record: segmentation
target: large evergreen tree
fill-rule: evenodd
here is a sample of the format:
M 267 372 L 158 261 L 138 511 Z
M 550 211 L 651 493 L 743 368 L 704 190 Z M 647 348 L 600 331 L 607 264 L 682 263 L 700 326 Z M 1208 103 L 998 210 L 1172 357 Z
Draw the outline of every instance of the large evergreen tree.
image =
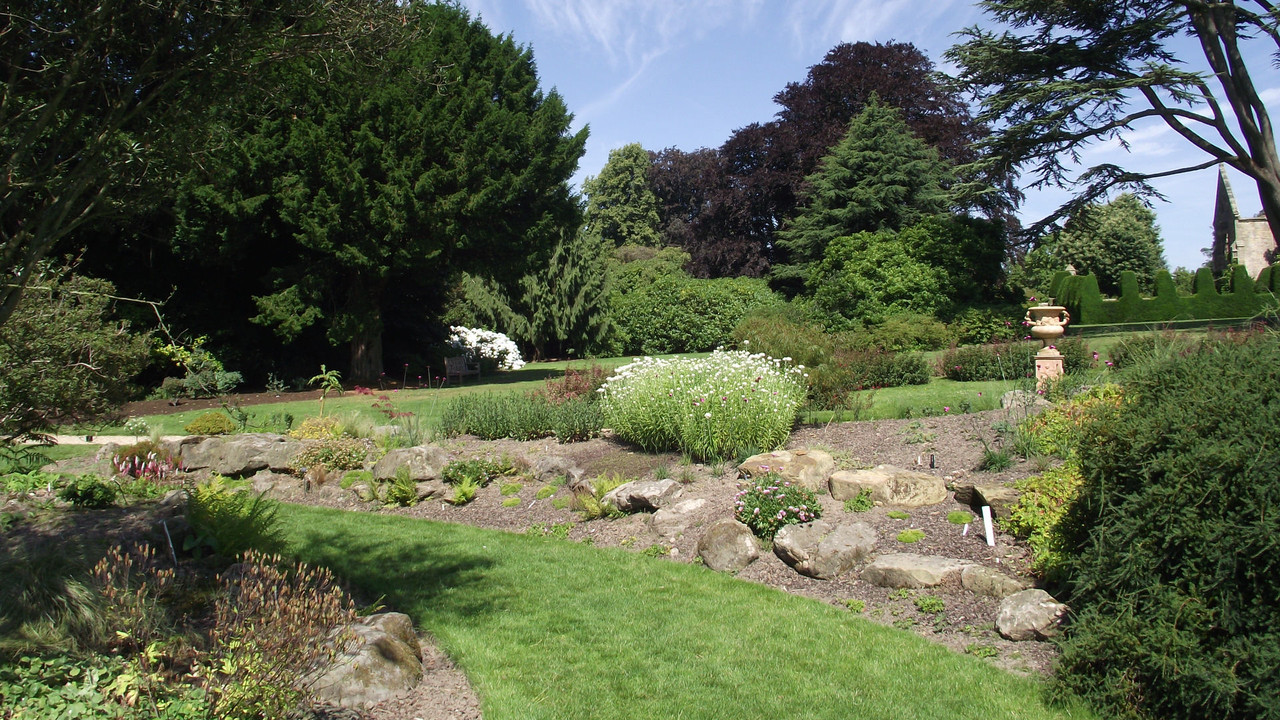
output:
M 950 177 L 948 167 L 939 157 L 937 151 L 913 135 L 902 119 L 900 112 L 873 99 L 849 125 L 846 135 L 823 160 L 819 170 L 807 178 L 809 190 L 806 202 L 790 225 L 779 234 L 778 246 L 787 254 L 788 264 L 774 266 L 774 286 L 795 294 L 809 274 L 812 264 L 823 258 L 827 246 L 835 239 L 866 231 L 897 230 L 947 208 L 943 187 Z
M 660 246 L 658 203 L 649 183 L 650 156 L 639 143 L 631 143 L 611 151 L 607 162 L 598 176 L 587 178 L 582 187 L 587 196 L 586 221 L 588 231 L 618 246 L 626 244 L 649 246 Z
M 1119 294 L 1121 272 L 1133 270 L 1142 288 L 1149 290 L 1153 288 L 1156 273 L 1166 268 L 1161 241 L 1154 213 L 1133 194 L 1124 193 L 1108 204 L 1085 206 L 1069 220 L 1055 243 L 1056 256 L 1076 269 L 1076 273 L 1096 275 L 1101 292 L 1114 295 Z
M 375 378 L 382 369 L 382 338 L 386 308 L 408 292 L 446 285 L 450 277 L 466 269 L 510 284 L 524 274 L 529 258 L 546 257 L 563 233 L 575 230 L 582 216 L 567 184 L 582 153 L 587 131 L 568 134 L 571 117 L 557 93 L 540 91 L 531 52 L 505 37 L 496 37 L 457 6 L 414 3 L 406 6 L 405 41 L 372 68 L 357 60 L 345 65 L 294 65 L 265 112 L 227 114 L 227 133 L 235 140 L 206 172 L 189 180 L 179 203 L 178 241 L 190 260 L 208 267 L 253 274 L 254 322 L 273 329 L 285 343 L 314 326 L 322 327 L 329 342 L 349 347 L 351 379 Z

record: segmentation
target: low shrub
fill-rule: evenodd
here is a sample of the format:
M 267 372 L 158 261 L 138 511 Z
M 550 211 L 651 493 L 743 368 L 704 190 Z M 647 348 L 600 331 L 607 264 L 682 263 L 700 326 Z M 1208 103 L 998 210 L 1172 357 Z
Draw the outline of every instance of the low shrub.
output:
M 393 479 L 389 483 L 383 496 L 383 502 L 390 506 L 410 507 L 417 504 L 418 498 L 417 484 L 410 478 L 408 465 L 398 468 Z
M 644 358 L 618 369 L 601 390 L 605 420 L 619 438 L 651 451 L 676 450 L 698 459 L 709 460 L 732 457 L 744 448 L 776 448 L 788 437 L 806 391 L 803 368 L 791 368 L 784 361 L 738 351 L 717 350 L 710 357 L 699 359 L 684 358 L 668 359 Z
M 569 508 L 579 513 L 583 522 L 606 517 L 622 517 L 622 512 L 612 505 L 604 500 L 604 496 L 627 481 L 620 475 L 614 474 L 599 476 L 588 482 L 588 487 L 576 489 L 571 498 Z
M 748 313 L 762 307 L 781 304 L 782 298 L 770 290 L 765 279 L 745 277 L 698 279 L 668 275 L 625 292 L 615 293 L 610 303 L 611 312 L 617 323 L 626 353 L 661 354 L 711 351 L 732 341 L 734 329 Z
M 327 440 L 341 437 L 341 423 L 337 418 L 316 416 L 304 419 L 290 434 L 293 438 L 301 440 Z
M 948 326 L 931 315 L 913 314 L 908 313 L 890 316 L 878 325 L 870 326 L 852 333 L 855 337 L 855 346 L 864 349 L 880 349 L 891 352 L 924 351 L 938 350 L 949 346 L 954 340 L 954 333 Z
M 553 422 L 556 416 L 553 407 L 546 398 L 529 394 L 507 394 L 485 393 L 455 399 L 443 410 L 441 422 L 441 433 L 447 437 L 469 434 L 487 440 L 506 438 L 529 440 L 547 437 L 554 433 Z
M 997 519 L 997 524 L 1005 531 L 1027 540 L 1032 553 L 1032 571 L 1042 578 L 1051 581 L 1059 581 L 1065 557 L 1064 552 L 1065 546 L 1060 526 L 1069 506 L 1076 498 L 1082 483 L 1079 466 L 1074 461 L 1017 482 L 1013 485 L 1020 493 L 1019 499 L 1012 508 L 1009 517 Z
M 997 380 L 1011 380 L 1035 376 L 1034 354 L 1040 347 L 1040 343 L 1005 343 L 1001 344 L 969 346 L 954 348 L 946 352 L 938 362 L 941 375 L 949 379 L 962 382 Z
M 577 397 L 553 406 L 552 430 L 559 443 L 569 443 L 585 441 L 599 435 L 604 423 L 604 416 L 602 408 L 596 398 L 588 397 Z
M 564 376 L 557 378 L 548 378 L 545 382 L 545 387 L 536 393 L 553 406 L 558 406 L 568 401 L 582 399 L 596 400 L 596 392 L 604 383 L 610 373 L 607 369 L 595 363 L 592 363 L 584 369 L 570 367 L 566 368 Z
M 853 350 L 843 349 L 836 352 L 831 360 L 822 366 L 810 370 L 809 385 L 809 405 L 814 409 L 835 410 L 849 407 L 850 396 L 854 393 L 865 389 L 927 384 L 931 374 L 929 365 L 919 353 L 894 353 L 877 350 Z
M 478 487 L 484 487 L 496 479 L 516 475 L 517 469 L 508 461 L 497 461 L 486 459 L 471 459 L 450 462 L 442 471 L 441 478 L 446 484 L 458 486 L 471 481 Z
M 1066 402 L 1058 404 L 1035 416 L 1025 419 L 1018 427 L 1018 448 L 1029 455 L 1047 455 L 1067 459 L 1074 457 L 1076 449 L 1082 442 L 1090 440 L 1086 433 L 1093 417 L 1099 413 L 1114 412 L 1121 406 L 1123 397 L 1121 387 L 1113 382 L 1096 386 L 1078 394 Z
M 1020 322 L 1025 312 L 1019 306 L 1003 306 L 1001 307 L 974 307 L 965 309 L 952 318 L 949 324 L 958 345 L 1005 343 L 1017 340 L 1020 336 L 1023 329 Z
M 763 353 L 771 357 L 791 357 L 797 363 L 813 369 L 829 361 L 834 356 L 836 337 L 826 333 L 819 327 L 797 320 L 795 308 L 788 306 L 771 306 L 758 309 L 746 316 L 733 330 L 733 339 L 742 349 L 757 353 Z
M 1280 553 L 1280 457 L 1272 451 L 1280 421 L 1279 335 L 1266 333 L 1239 341 L 1207 341 L 1182 355 L 1155 358 L 1121 373 L 1125 398 L 1119 412 L 1092 416 L 1076 451 L 1083 483 L 1061 526 L 1070 556 L 1065 565 L 1070 602 L 1077 615 L 1064 640 L 1057 686 L 1086 696 L 1109 717 L 1207 717 L 1233 719 L 1276 717 L 1280 710 L 1280 686 L 1275 680 L 1280 656 L 1280 577 L 1271 566 Z
M 864 488 L 855 496 L 844 501 L 843 507 L 846 512 L 856 512 L 858 513 L 870 511 L 874 506 L 874 502 L 872 499 L 872 490 L 869 488 Z
M 121 449 L 113 455 L 112 465 L 119 476 L 156 483 L 162 483 L 168 480 L 177 472 L 181 470 L 180 460 L 172 455 L 162 443 L 149 440 L 144 440 Z
M 264 552 L 274 552 L 283 548 L 283 532 L 278 525 L 276 505 L 265 498 L 265 493 L 256 495 L 248 491 L 246 482 L 232 480 L 215 474 L 206 482 L 190 489 L 186 515 L 190 530 L 182 549 L 199 553 L 208 550 L 227 559 L 235 558 L 247 550 L 254 549 Z
M 117 486 L 95 475 L 83 475 L 70 480 L 58 491 L 58 498 L 80 508 L 97 509 L 113 506 L 120 492 Z
M 822 514 L 822 506 L 813 492 L 785 481 L 775 473 L 767 473 L 739 484 L 739 489 L 735 496 L 735 519 L 749 527 L 755 535 L 765 540 L 771 540 L 784 525 L 805 523 L 820 518 Z
M 295 469 L 300 470 L 321 467 L 328 471 L 337 472 L 360 469 L 364 466 L 369 450 L 368 442 L 347 437 L 337 437 L 307 443 L 303 450 L 296 455 L 292 462 Z
M 209 436 L 235 433 L 239 428 L 232 420 L 223 413 L 213 412 L 206 412 L 195 418 L 184 427 L 184 431 L 191 435 L 204 435 Z

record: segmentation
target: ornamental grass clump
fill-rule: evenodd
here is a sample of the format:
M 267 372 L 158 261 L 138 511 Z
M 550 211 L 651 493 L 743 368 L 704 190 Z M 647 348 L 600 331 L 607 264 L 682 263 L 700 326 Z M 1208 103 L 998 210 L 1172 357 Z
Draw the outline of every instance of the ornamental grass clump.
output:
M 775 449 L 785 443 L 806 393 L 804 366 L 791 367 L 789 357 L 781 360 L 739 351 L 718 350 L 705 358 L 642 358 L 618 369 L 599 390 L 606 423 L 619 438 L 651 451 L 675 450 L 702 460 L 715 460 L 734 457 L 745 448 Z
M 756 478 L 751 478 L 739 486 L 739 490 L 735 496 L 735 519 L 749 527 L 755 535 L 765 540 L 771 540 L 784 525 L 805 523 L 820 518 L 822 513 L 821 504 L 813 492 L 784 480 L 776 473 L 771 472 Z

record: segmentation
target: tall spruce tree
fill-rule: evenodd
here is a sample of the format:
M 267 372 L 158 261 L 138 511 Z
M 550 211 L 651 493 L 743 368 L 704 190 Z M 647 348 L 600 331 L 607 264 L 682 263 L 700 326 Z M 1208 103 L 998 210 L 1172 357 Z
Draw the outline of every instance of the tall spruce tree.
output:
M 657 198 L 649 185 L 650 155 L 639 143 L 631 143 L 610 152 L 608 161 L 598 176 L 589 178 L 584 182 L 583 189 L 588 198 L 586 221 L 588 230 L 616 246 L 629 244 L 647 246 L 661 245 L 660 222 Z
M 799 292 L 813 265 L 823 257 L 828 245 L 835 239 L 861 232 L 894 231 L 947 208 L 944 187 L 951 177 L 947 164 L 939 158 L 937 151 L 913 135 L 896 109 L 883 104 L 874 95 L 862 112 L 853 119 L 845 136 L 822 161 L 818 171 L 806 179 L 809 189 L 806 202 L 789 226 L 779 233 L 778 248 L 784 253 L 787 261 L 774 267 L 772 281 L 774 287 L 793 295 Z

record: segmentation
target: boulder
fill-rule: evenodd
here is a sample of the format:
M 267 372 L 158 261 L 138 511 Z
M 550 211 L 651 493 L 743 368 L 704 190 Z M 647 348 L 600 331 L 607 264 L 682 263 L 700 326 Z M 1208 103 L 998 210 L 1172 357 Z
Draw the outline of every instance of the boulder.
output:
M 419 502 L 436 497 L 442 498 L 451 497 L 453 493 L 451 488 L 441 480 L 430 480 L 416 483 L 417 497 Z
M 856 496 L 864 489 L 871 490 L 871 500 L 888 505 L 915 507 L 940 503 L 946 499 L 947 489 L 942 478 L 889 465 L 880 465 L 870 469 L 835 472 L 830 479 L 830 488 L 833 499 L 842 501 Z
M 177 449 L 183 468 L 189 470 L 205 469 L 229 477 L 246 477 L 266 468 L 275 472 L 290 472 L 293 458 L 303 449 L 303 443 L 276 434 L 241 434 L 237 435 L 208 437 L 192 436 L 177 444 Z
M 650 519 L 650 525 L 655 532 L 667 540 L 673 540 L 685 531 L 692 520 L 692 515 L 706 505 L 706 499 L 697 498 L 679 502 L 674 505 L 657 510 Z
M 827 479 L 835 469 L 834 459 L 827 453 L 815 450 L 797 449 L 793 450 L 782 450 L 752 456 L 737 467 L 746 476 L 756 477 L 772 472 L 777 473 L 783 480 L 815 492 L 826 491 Z
M 449 457 L 446 451 L 439 447 L 427 445 L 409 448 L 395 449 L 388 452 L 376 463 L 372 471 L 375 479 L 382 481 L 394 480 L 401 467 L 408 467 L 410 481 L 423 482 L 439 479 L 442 471 L 449 461 Z
M 1040 409 L 1052 406 L 1043 396 L 1034 391 L 1028 390 L 1011 390 L 1001 395 L 1001 408 L 1006 409 Z
M 974 493 L 974 483 L 966 481 L 956 481 L 949 486 L 954 493 L 954 497 L 955 501 L 967 506 L 973 507 Z
M 870 556 L 876 544 L 876 533 L 867 523 L 853 523 L 834 527 L 822 520 L 816 520 L 808 523 L 787 525 L 780 529 L 774 539 L 774 554 L 801 574 L 821 579 L 832 579 L 852 569 L 856 563 Z
M 1052 638 L 1059 634 L 1065 617 L 1069 609 L 1066 605 L 1058 602 L 1048 593 L 1040 589 L 1029 589 L 1009 595 L 1002 600 L 996 619 L 996 627 L 999 634 L 1009 640 L 1020 641 Z
M 355 636 L 355 642 L 344 652 L 338 655 L 328 667 L 319 672 L 312 689 L 318 700 L 346 707 L 365 709 L 408 692 L 417 686 L 423 675 L 420 646 L 409 617 L 401 613 L 381 613 L 364 618 L 349 626 Z
M 1029 588 L 1029 583 L 1023 579 L 1011 577 L 993 569 L 980 565 L 971 565 L 964 568 L 961 573 L 961 585 L 973 594 L 1001 599 Z
M 994 518 L 1006 518 L 1011 515 L 1012 507 L 1019 501 L 1020 493 L 1011 487 L 999 484 L 978 484 L 973 486 L 971 506 L 979 509 L 984 505 L 990 506 Z
M 628 513 L 655 511 L 670 503 L 683 491 L 680 484 L 673 479 L 647 481 L 636 481 L 625 483 L 605 494 L 601 501 L 611 504 L 621 512 Z
M 550 483 L 562 477 L 571 483 L 583 477 L 584 471 L 570 459 L 562 456 L 548 455 L 538 458 L 533 464 L 531 470 L 532 476 L 540 483 Z
M 879 556 L 863 570 L 860 577 L 873 585 L 891 588 L 916 588 L 933 587 L 948 583 L 960 581 L 962 571 L 969 563 L 960 560 L 936 556 L 927 556 L 909 553 L 894 553 Z
M 731 518 L 725 518 L 712 525 L 700 538 L 697 545 L 697 555 L 702 559 L 705 566 L 717 571 L 738 572 L 760 557 L 758 540 L 747 526 Z
M 251 477 L 251 486 L 254 493 L 265 493 L 270 492 L 278 487 L 281 487 L 297 481 L 294 476 L 282 473 L 278 473 L 268 470 L 264 470 L 258 472 Z M 309 489 L 314 490 L 314 485 Z

